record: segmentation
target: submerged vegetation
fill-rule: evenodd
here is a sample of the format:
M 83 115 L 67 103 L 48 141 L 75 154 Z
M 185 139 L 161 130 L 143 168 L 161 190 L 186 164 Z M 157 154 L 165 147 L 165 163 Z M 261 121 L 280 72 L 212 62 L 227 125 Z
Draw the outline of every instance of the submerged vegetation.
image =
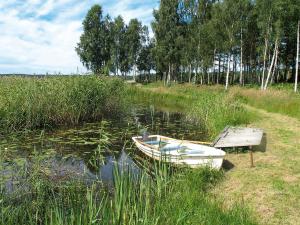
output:
M 51 128 L 60 125 L 75 125 L 81 122 L 93 121 L 99 119 L 108 114 L 111 116 L 121 113 L 124 105 L 122 100 L 124 92 L 124 84 L 122 80 L 116 79 L 101 78 L 93 76 L 79 77 L 32 78 L 10 77 L 5 77 L 0 79 L 0 124 L 1 132 L 6 131 L 15 131 L 27 129 L 44 128 Z

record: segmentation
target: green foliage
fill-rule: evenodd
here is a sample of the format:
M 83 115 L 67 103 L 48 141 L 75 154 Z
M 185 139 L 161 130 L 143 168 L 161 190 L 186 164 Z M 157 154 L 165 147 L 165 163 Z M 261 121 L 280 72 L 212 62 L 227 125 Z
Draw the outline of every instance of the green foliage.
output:
M 137 66 L 137 62 L 139 54 L 141 50 L 142 46 L 143 43 L 146 42 L 146 38 L 148 35 L 148 31 L 147 27 L 143 27 L 141 23 L 136 19 L 131 19 L 129 23 L 128 27 L 126 31 L 126 36 L 128 43 L 129 49 L 128 47 L 129 53 L 129 69 L 132 70 L 132 68 Z
M 149 44 L 142 47 L 137 62 L 137 67 L 139 71 L 147 71 L 149 74 L 152 68 L 153 70 L 155 64 L 152 52 L 153 52 L 154 44 L 155 43 L 151 42 Z
M 126 29 L 125 24 L 122 17 L 118 16 L 119 17 L 115 18 L 114 22 L 112 25 L 112 34 L 113 38 L 112 47 L 112 56 L 113 66 L 112 70 L 116 76 L 117 75 L 118 75 L 119 70 L 121 70 L 121 72 L 125 72 L 128 70 L 123 71 L 124 66 L 120 66 L 126 64 L 126 61 L 128 57 L 128 53 L 126 47 L 127 47 L 126 34 Z
M 81 35 L 80 40 L 76 49 L 77 53 L 79 56 L 81 61 L 88 69 L 92 70 L 95 74 L 100 74 L 105 72 L 105 68 L 108 63 L 110 59 L 110 48 L 111 42 L 109 33 L 110 29 L 109 25 L 110 25 L 108 16 L 104 19 L 102 13 L 102 9 L 100 5 L 94 5 L 89 11 L 86 17 L 83 22 L 83 27 L 84 33 Z
M 177 12 L 178 6 L 178 1 L 168 0 L 165 1 L 161 1 L 159 9 L 154 11 L 154 16 L 155 20 L 152 24 L 152 27 L 155 34 L 156 45 L 155 48 L 156 59 L 157 67 L 159 70 L 164 72 L 169 70 L 169 73 L 173 73 L 171 67 L 173 65 L 175 65 L 178 60 L 179 52 L 177 38 L 180 38 L 180 20 L 179 16 Z M 170 81 L 170 76 L 168 80 Z M 168 75 L 171 76 L 171 74 Z
M 84 27 L 84 32 L 78 45 L 77 52 L 85 66 L 96 73 L 108 74 L 113 73 L 117 75 L 119 70 L 123 76 L 130 73 L 136 75 L 138 69 L 141 76 L 150 81 L 150 70 L 155 69 L 161 80 L 165 79 L 169 85 L 171 80 L 177 80 L 205 84 L 215 84 L 226 83 L 226 89 L 231 84 L 240 83 L 241 85 L 259 83 L 266 88 L 268 84 L 290 81 L 295 81 L 296 35 L 300 9 L 298 0 L 255 1 L 247 0 L 226 0 L 222 1 L 208 0 L 167 0 L 161 1 L 158 9 L 154 11 L 154 20 L 152 24 L 154 35 L 153 41 L 149 41 L 148 28 L 136 19 L 132 19 L 127 26 L 120 15 L 112 22 L 109 17 L 103 18 L 101 6 L 96 5 L 89 11 L 83 23 Z M 272 54 L 276 55 L 274 65 L 271 69 Z M 145 76 L 146 71 L 149 76 Z
M 300 98 L 299 94 L 295 94 L 290 91 L 287 91 L 287 89 L 292 90 L 288 84 L 284 86 L 276 86 L 272 89 L 265 93 L 261 93 L 256 89 L 247 89 L 243 90 L 239 89 L 234 91 L 237 97 L 244 101 L 248 104 L 253 106 L 259 108 L 272 112 L 290 116 L 295 118 L 300 119 Z
M 116 115 L 122 112 L 123 102 L 122 97 L 124 90 L 124 85 L 122 80 L 116 79 L 110 79 L 98 78 L 94 76 L 82 76 L 80 77 L 70 77 L 40 78 L 30 78 L 10 77 L 0 79 L 0 101 L 1 127 L 2 131 L 13 131 L 38 128 L 50 128 L 60 125 L 74 125 L 84 121 L 91 121 L 99 119 L 106 115 Z
M 0 223 L 8 225 L 13 224 L 47 224 L 51 225 L 66 224 L 168 224 L 238 224 L 256 224 L 249 211 L 243 204 L 237 204 L 230 208 L 225 209 L 222 204 L 210 196 L 208 192 L 222 177 L 222 173 L 206 168 L 192 170 L 184 169 L 171 173 L 169 166 L 162 164 L 155 164 L 152 178 L 143 172 L 137 176 L 119 169 L 115 166 L 114 175 L 114 184 L 111 190 L 105 189 L 100 182 L 95 181 L 87 187 L 82 181 L 70 178 L 63 180 L 57 180 L 53 182 L 45 173 L 45 161 L 37 155 L 32 161 L 32 170 L 25 172 L 27 184 L 26 190 L 21 188 L 14 192 L 6 193 L 1 188 L 0 197 Z
M 156 84 L 149 85 L 142 88 L 131 87 L 128 93 L 130 101 L 156 105 L 158 107 L 166 107 L 175 111 L 179 111 L 198 119 L 199 126 L 203 126 L 210 138 L 214 137 L 228 125 L 248 124 L 254 117 L 251 113 L 244 109 L 240 101 L 236 99 L 234 95 L 226 93 L 221 87 L 210 87 L 208 86 L 198 87 L 190 85 L 174 85 L 169 88 L 165 88 L 156 83 Z

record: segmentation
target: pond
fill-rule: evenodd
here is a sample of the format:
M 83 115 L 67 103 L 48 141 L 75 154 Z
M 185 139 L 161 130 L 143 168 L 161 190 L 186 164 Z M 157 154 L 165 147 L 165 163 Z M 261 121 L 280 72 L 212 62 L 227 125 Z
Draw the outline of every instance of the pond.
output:
M 141 172 L 140 162 L 146 158 L 134 147 L 131 138 L 146 131 L 151 134 L 159 134 L 180 139 L 199 140 L 205 140 L 206 138 L 203 127 L 199 124 L 194 119 L 179 113 L 174 113 L 157 109 L 154 106 L 142 107 L 135 106 L 128 115 L 122 118 L 105 120 L 95 123 L 87 123 L 80 126 L 69 128 L 64 128 L 50 132 L 39 131 L 34 133 L 30 132 L 19 135 L 9 135 L 1 138 L 0 149 L 1 153 L 0 178 L 4 184 L 5 189 L 10 192 L 19 187 L 21 176 L 16 168 L 20 165 L 24 166 L 22 170 L 29 170 L 34 160 L 40 160 L 44 168 L 45 174 L 53 180 L 64 179 L 67 177 L 82 179 L 87 182 L 95 180 L 100 180 L 108 185 L 112 184 L 113 180 L 113 173 L 116 163 L 120 168 L 129 169 L 135 174 Z

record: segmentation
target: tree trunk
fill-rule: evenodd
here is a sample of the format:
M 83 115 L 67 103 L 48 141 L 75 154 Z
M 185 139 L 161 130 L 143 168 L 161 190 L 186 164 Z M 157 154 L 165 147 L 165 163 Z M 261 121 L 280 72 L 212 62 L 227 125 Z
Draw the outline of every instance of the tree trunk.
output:
M 207 68 L 204 68 L 204 71 L 207 75 L 207 83 L 209 86 L 210 82 L 210 75 L 208 71 L 207 72 Z
M 261 79 L 261 88 L 263 91 L 264 87 L 265 71 L 266 69 L 266 61 L 268 46 L 268 41 L 266 37 L 265 39 L 265 47 L 263 61 L 263 71 Z
M 239 82 L 242 87 L 243 83 L 243 32 L 241 27 L 241 36 L 240 51 L 240 77 Z
M 236 73 L 237 69 L 235 68 L 237 68 L 237 64 L 236 59 L 233 54 L 232 58 L 233 56 L 233 71 L 232 82 L 230 83 L 234 84 L 236 80 Z
M 180 72 L 181 80 L 181 84 L 183 81 L 183 66 L 181 66 L 181 72 L 180 70 L 181 74 Z
M 171 66 L 169 62 L 168 74 L 167 77 L 167 85 L 170 85 L 171 75 Z
M 300 34 L 299 35 L 300 31 L 300 19 L 298 22 L 297 37 L 297 43 L 296 64 L 295 80 L 295 84 L 294 91 L 297 92 L 298 86 L 297 88 L 298 84 L 298 79 L 299 63 L 299 42 L 300 36 L 299 38 Z
M 192 69 L 192 65 L 190 63 L 189 68 L 189 83 L 191 83 L 191 79 Z
M 225 90 L 228 90 L 229 82 L 230 67 L 230 61 L 231 55 L 229 52 L 228 57 L 228 61 L 227 70 L 226 79 L 226 83 Z
M 221 58 L 219 54 L 218 61 L 218 69 L 217 80 L 217 84 L 219 84 L 219 80 L 221 69 Z
M 136 80 L 136 66 L 135 65 L 133 66 L 134 70 L 134 77 L 133 78 L 135 82 Z
M 194 82 L 195 84 L 198 76 L 198 66 L 196 66 L 195 71 L 195 80 Z
M 275 57 L 275 61 L 272 74 L 270 83 L 272 84 L 274 80 L 274 77 L 277 66 L 278 58 L 278 51 Z
M 216 48 L 214 48 L 213 64 L 213 79 L 212 83 L 215 83 L 216 81 L 216 75 L 215 64 L 216 52 Z
M 272 69 L 274 65 L 275 59 L 278 56 L 276 56 L 278 53 L 278 39 L 276 39 L 275 44 L 274 51 L 270 67 L 269 66 L 268 75 L 265 83 L 264 90 L 268 89 L 267 88 L 268 84 L 272 71 Z

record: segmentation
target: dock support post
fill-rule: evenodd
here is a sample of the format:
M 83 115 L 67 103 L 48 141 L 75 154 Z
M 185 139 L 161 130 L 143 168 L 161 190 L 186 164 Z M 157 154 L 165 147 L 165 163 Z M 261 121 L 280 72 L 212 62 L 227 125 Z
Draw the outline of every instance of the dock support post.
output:
M 250 153 L 250 158 L 251 168 L 255 167 L 254 166 L 254 164 L 253 155 L 252 146 L 249 147 Z

